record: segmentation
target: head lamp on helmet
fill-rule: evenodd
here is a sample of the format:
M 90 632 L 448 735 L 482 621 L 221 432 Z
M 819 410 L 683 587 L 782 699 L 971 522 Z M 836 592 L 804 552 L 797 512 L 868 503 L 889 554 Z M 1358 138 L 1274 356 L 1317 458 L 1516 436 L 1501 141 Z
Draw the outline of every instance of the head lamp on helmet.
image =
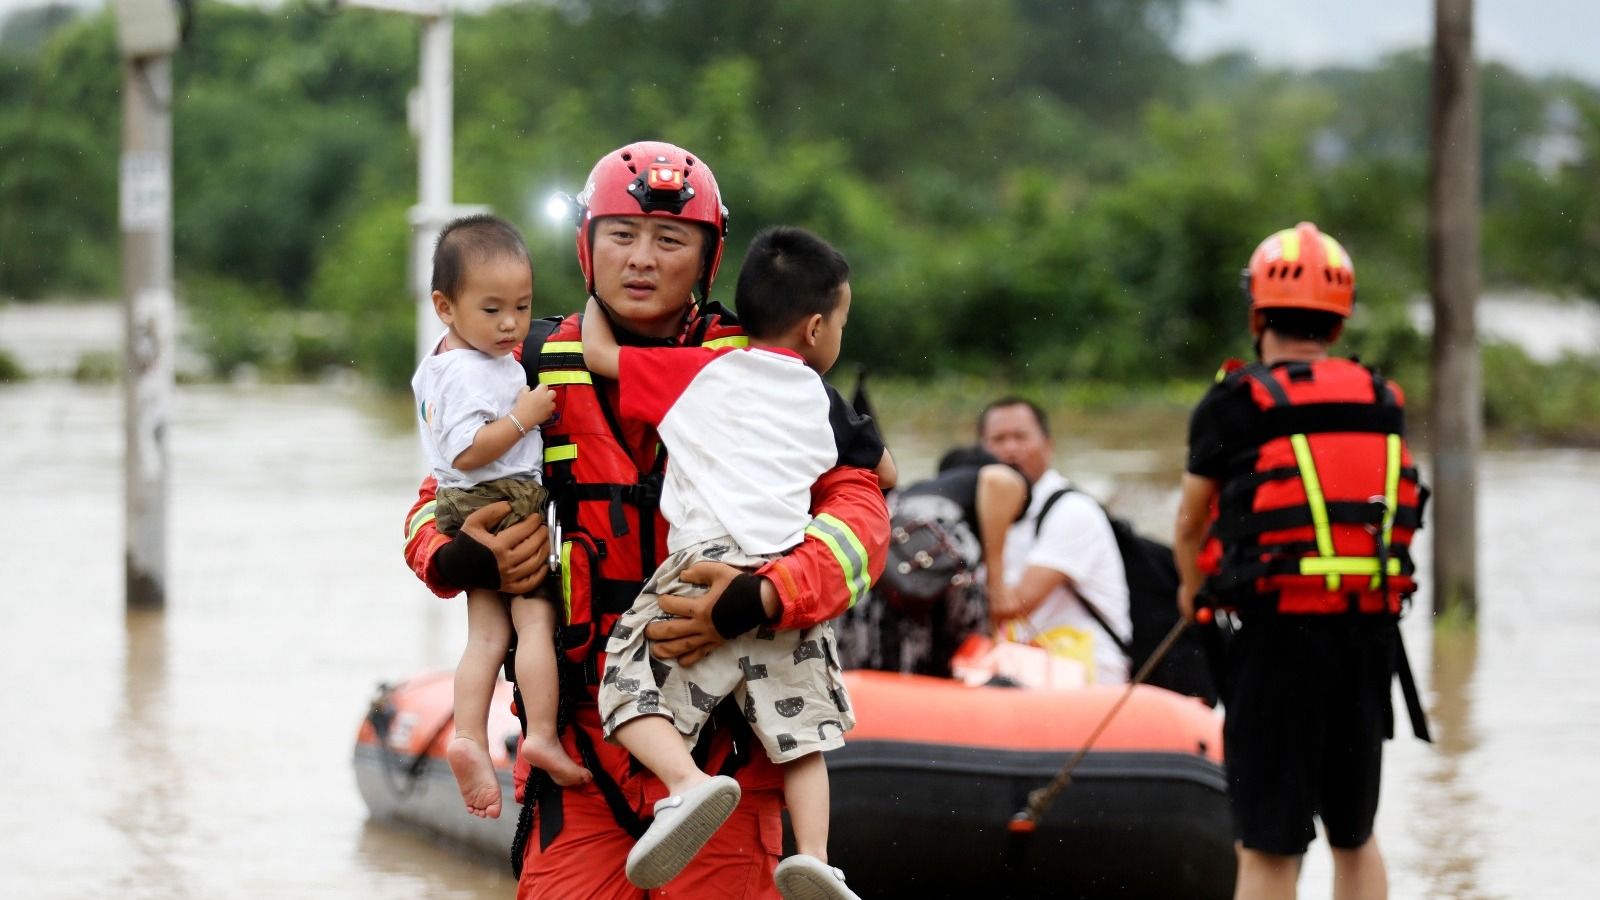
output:
M 648 141 L 626 145 L 603 156 L 590 173 L 583 191 L 578 197 L 577 253 L 589 293 L 595 290 L 593 243 L 595 220 L 609 216 L 660 216 L 697 223 L 707 228 L 706 253 L 699 289 L 702 300 L 708 298 L 723 252 L 729 217 L 710 166 L 681 148 L 668 143 Z

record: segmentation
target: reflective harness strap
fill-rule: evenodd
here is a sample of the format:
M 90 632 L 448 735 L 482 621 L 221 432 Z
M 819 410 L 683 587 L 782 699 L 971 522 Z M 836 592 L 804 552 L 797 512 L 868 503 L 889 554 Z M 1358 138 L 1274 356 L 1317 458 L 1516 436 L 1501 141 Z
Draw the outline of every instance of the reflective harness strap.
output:
M 1393 529 L 1398 511 L 1398 497 L 1402 452 L 1402 440 L 1399 434 L 1389 434 L 1386 440 L 1386 463 L 1384 509 L 1379 540 L 1379 558 L 1388 560 Z M 1387 579 L 1389 565 L 1385 564 L 1371 580 L 1370 587 L 1374 590 L 1383 589 L 1384 603 L 1388 604 Z
M 1326 574 L 1326 586 L 1329 591 L 1337 591 L 1342 571 L 1336 571 L 1328 567 L 1355 562 L 1372 562 L 1374 572 L 1377 567 L 1376 560 L 1347 560 L 1335 556 L 1326 503 L 1308 440 L 1304 434 L 1294 434 L 1290 439 L 1312 516 L 1314 532 L 1320 559 L 1309 557 L 1301 560 L 1301 573 L 1310 575 Z
M 539 383 L 545 385 L 593 384 L 592 374 L 584 367 L 581 341 L 545 341 L 539 357 Z

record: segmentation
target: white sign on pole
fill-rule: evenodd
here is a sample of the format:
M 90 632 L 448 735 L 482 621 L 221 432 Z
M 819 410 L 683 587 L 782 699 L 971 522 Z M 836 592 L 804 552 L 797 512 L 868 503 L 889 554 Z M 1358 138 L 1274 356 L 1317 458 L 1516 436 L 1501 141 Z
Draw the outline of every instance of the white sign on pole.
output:
M 122 155 L 120 171 L 120 217 L 122 231 L 158 231 L 167 225 L 171 201 L 171 179 L 164 154 L 149 152 L 129 152 Z

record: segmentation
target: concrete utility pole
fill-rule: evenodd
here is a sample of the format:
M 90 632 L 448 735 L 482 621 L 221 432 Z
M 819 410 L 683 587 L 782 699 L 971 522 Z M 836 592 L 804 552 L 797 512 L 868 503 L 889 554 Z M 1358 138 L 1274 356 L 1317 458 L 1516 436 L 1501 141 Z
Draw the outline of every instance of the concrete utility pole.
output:
M 449 221 L 463 215 L 489 212 L 489 206 L 457 206 L 452 202 L 453 148 L 453 17 L 445 0 L 342 0 L 345 6 L 403 13 L 422 19 L 419 84 L 409 103 L 408 116 L 413 133 L 418 136 L 418 204 L 408 211 L 412 237 L 408 279 L 416 300 L 416 344 L 418 360 L 431 351 L 443 327 L 433 310 L 431 299 L 431 259 L 438 234 Z
M 1434 319 L 1431 417 L 1434 495 L 1432 503 L 1434 615 L 1457 614 L 1471 622 L 1477 615 L 1476 466 L 1483 438 L 1480 361 L 1475 317 L 1480 278 L 1480 143 L 1477 78 L 1473 46 L 1473 0 L 1435 0 L 1436 30 L 1432 64 L 1430 182 L 1428 237 L 1429 280 Z
M 173 291 L 172 196 L 172 57 L 179 39 L 175 6 L 170 0 L 115 0 L 122 73 L 122 148 L 120 167 L 121 276 L 125 311 L 124 407 L 125 413 L 125 602 L 130 608 L 157 609 L 164 607 L 166 591 L 167 426 L 174 381 L 175 307 Z

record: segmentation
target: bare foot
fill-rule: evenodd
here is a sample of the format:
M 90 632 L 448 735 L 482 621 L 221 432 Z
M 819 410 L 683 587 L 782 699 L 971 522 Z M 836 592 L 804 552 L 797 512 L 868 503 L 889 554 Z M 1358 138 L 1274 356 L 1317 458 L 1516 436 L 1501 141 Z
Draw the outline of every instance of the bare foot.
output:
M 468 738 L 459 735 L 454 737 L 447 749 L 446 758 L 454 775 L 468 811 L 475 816 L 487 818 L 499 818 L 502 800 L 500 783 L 489 755 L 484 747 Z
M 593 781 L 591 772 L 571 759 L 558 741 L 529 735 L 521 743 L 519 755 L 532 766 L 544 770 L 557 785 L 566 786 Z

